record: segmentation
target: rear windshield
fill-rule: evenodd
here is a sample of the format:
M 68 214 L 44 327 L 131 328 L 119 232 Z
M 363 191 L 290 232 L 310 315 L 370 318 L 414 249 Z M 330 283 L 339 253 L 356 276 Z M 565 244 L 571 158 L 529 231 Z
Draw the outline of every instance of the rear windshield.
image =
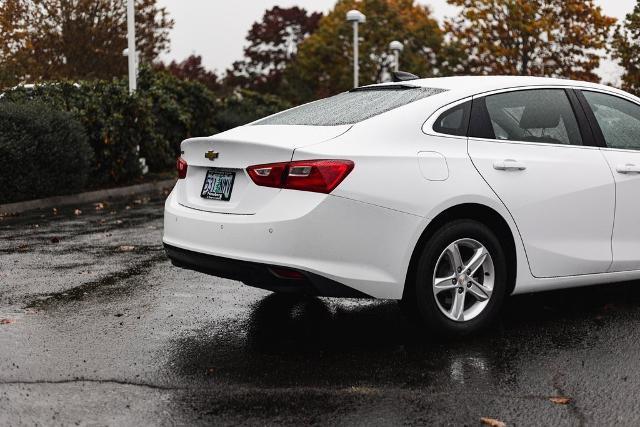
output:
M 370 88 L 360 88 L 331 97 L 306 104 L 266 118 L 253 124 L 256 125 L 295 125 L 328 126 L 347 125 L 356 123 L 424 98 L 432 96 L 446 91 L 446 89 L 428 88 L 419 88 L 407 86 L 385 86 Z

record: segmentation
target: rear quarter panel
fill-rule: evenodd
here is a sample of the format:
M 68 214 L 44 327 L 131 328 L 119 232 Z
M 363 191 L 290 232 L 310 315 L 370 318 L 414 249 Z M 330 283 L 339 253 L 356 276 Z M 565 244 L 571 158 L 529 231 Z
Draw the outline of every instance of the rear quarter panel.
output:
M 405 247 L 396 249 L 404 251 L 403 259 L 404 267 L 408 269 L 411 256 L 419 238 L 430 222 L 439 214 L 447 209 L 461 204 L 474 203 L 485 205 L 497 211 L 509 224 L 516 242 L 519 278 L 527 279 L 530 274 L 526 257 L 516 225 L 507 210 L 472 164 L 467 151 L 467 139 L 463 137 L 452 137 L 426 133 L 421 129 L 426 120 L 454 100 L 445 93 L 422 100 L 358 123 L 347 133 L 330 141 L 295 150 L 293 159 L 331 158 L 348 159 L 355 162 L 355 170 L 332 192 L 334 196 L 347 198 L 389 209 L 420 216 L 422 219 Z M 438 153 L 444 157 L 448 174 L 445 179 L 428 180 L 420 167 L 418 156 L 420 152 Z

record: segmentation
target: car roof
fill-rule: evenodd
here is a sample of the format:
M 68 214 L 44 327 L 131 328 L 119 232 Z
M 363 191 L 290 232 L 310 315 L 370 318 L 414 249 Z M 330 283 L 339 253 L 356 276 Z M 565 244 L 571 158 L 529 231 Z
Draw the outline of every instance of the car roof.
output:
M 426 78 L 400 82 L 401 83 L 389 82 L 371 86 L 382 86 L 397 85 L 447 89 L 448 93 L 451 97 L 462 98 L 496 90 L 521 87 L 544 86 L 549 86 L 578 87 L 605 90 L 623 95 L 627 97 L 634 97 L 628 93 L 612 87 L 600 84 L 589 82 L 566 79 L 528 76 L 454 76 L 452 77 Z

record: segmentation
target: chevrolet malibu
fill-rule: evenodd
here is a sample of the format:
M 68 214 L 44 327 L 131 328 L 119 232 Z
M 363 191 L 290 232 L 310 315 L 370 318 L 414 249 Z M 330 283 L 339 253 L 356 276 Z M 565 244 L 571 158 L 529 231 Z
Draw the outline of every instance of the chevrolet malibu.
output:
M 303 105 L 211 137 L 184 140 L 178 165 L 179 181 L 166 201 L 163 240 L 168 256 L 176 266 L 236 280 L 275 292 L 295 292 L 321 296 L 393 299 L 429 329 L 440 334 L 459 335 L 472 333 L 494 321 L 509 295 L 640 278 L 640 99 L 617 89 L 591 83 L 529 77 L 456 77 L 405 81 L 362 87 L 322 100 Z

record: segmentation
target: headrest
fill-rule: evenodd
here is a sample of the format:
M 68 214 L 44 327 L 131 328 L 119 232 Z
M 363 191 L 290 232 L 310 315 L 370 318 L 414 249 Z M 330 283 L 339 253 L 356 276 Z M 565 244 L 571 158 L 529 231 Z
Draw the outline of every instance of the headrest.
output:
M 560 122 L 561 116 L 560 110 L 554 105 L 544 105 L 541 103 L 533 103 L 526 106 L 522 115 L 519 125 L 521 129 L 538 129 L 542 128 L 545 129 L 554 128 L 558 126 Z

